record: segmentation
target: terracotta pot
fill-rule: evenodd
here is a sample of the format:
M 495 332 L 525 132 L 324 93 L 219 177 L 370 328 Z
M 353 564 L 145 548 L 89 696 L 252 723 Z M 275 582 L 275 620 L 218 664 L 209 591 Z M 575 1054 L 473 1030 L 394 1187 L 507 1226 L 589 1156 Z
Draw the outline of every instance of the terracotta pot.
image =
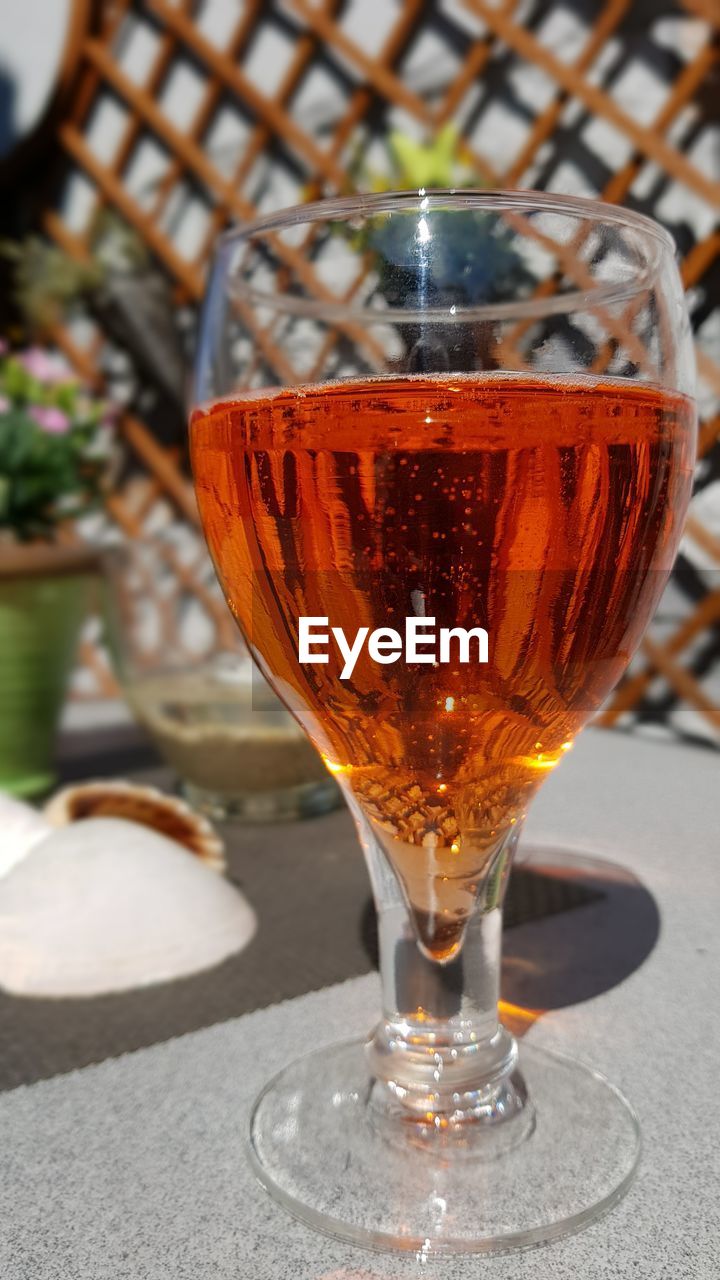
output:
M 47 545 L 0 545 L 0 789 L 18 796 L 31 797 L 49 789 L 55 780 L 53 757 L 57 728 L 77 648 L 80 630 L 91 603 L 93 580 L 99 569 L 99 556 L 84 548 Z

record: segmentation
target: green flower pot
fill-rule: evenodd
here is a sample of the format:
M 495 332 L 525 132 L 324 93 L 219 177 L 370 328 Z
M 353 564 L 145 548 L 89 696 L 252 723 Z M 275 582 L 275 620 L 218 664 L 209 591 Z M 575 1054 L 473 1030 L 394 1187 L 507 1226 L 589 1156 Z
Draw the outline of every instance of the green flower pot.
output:
M 76 653 L 80 630 L 90 606 L 97 560 L 93 554 L 73 547 L 0 547 L 0 789 L 21 797 L 31 797 L 51 788 L 56 776 L 53 764 L 56 733 Z

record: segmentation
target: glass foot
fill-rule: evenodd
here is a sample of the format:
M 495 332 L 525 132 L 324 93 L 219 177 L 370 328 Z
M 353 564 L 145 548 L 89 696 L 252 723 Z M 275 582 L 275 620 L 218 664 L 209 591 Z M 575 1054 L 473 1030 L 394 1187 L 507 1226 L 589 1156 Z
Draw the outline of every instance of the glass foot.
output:
M 319 816 L 332 811 L 342 804 L 341 794 L 335 781 L 329 775 L 326 779 L 316 780 L 273 790 L 230 793 L 214 792 L 185 780 L 181 781 L 181 790 L 184 797 L 192 806 L 216 822 L 237 821 L 256 823 L 287 821 Z
M 416 1251 L 422 1254 L 506 1251 L 556 1239 L 590 1224 L 617 1203 L 632 1182 L 641 1149 L 638 1121 L 626 1100 L 604 1077 L 574 1060 L 522 1043 L 513 1088 L 526 1104 L 505 1123 L 466 1122 L 453 1126 L 398 1112 L 369 1074 L 364 1043 L 357 1041 L 322 1049 L 290 1065 L 270 1082 L 257 1101 L 251 1121 L 250 1152 L 255 1173 L 268 1192 L 298 1219 L 332 1236 L 374 1249 Z

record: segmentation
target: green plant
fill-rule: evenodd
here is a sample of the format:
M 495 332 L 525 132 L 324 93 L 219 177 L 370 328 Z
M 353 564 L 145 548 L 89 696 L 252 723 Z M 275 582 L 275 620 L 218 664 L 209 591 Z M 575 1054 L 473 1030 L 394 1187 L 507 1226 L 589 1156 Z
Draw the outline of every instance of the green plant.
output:
M 87 392 L 60 358 L 37 346 L 16 353 L 0 352 L 0 531 L 20 541 L 51 538 L 57 526 L 86 512 L 99 500 L 108 466 L 111 427 L 107 405 Z
M 34 234 L 17 241 L 0 241 L 0 256 L 10 264 L 10 296 L 23 327 L 26 340 L 41 341 L 57 325 L 75 316 L 89 316 L 98 324 L 107 339 L 128 356 L 144 389 L 154 387 L 171 407 L 177 432 L 182 436 L 185 428 L 185 353 L 172 288 L 139 234 L 113 209 L 101 209 L 94 217 L 88 232 L 86 257 L 78 260 L 68 255 L 62 248 Z
M 76 261 L 58 247 L 35 235 L 31 235 L 22 241 L 0 241 L 0 255 L 12 264 L 13 280 L 11 294 L 30 334 L 41 333 L 60 321 L 67 309 L 73 307 L 77 301 L 98 287 L 102 280 L 102 271 L 95 261 Z
M 130 274 L 148 271 L 150 256 L 141 238 L 113 210 L 103 209 L 94 218 L 89 235 L 89 255 L 84 259 L 75 259 L 58 246 L 37 235 L 30 235 L 19 241 L 0 241 L 0 255 L 12 265 L 12 296 L 30 334 L 41 334 L 60 321 L 76 308 L 96 296 L 99 291 L 107 287 L 109 278 L 114 274 Z
M 478 305 L 530 291 L 536 281 L 525 265 L 514 230 L 499 216 L 472 209 L 451 216 L 438 207 L 431 214 L 433 254 L 418 255 L 416 243 L 407 234 L 405 218 L 416 214 L 381 214 L 369 219 L 356 238 L 356 246 L 371 255 L 379 278 L 379 289 L 390 304 L 417 296 L 418 304 L 450 302 L 465 305 Z M 395 130 L 388 135 L 386 147 L 387 165 L 382 172 L 366 168 L 361 160 L 351 168 L 350 190 L 380 192 L 393 190 L 430 191 L 434 189 L 468 189 L 483 186 L 472 167 L 471 158 L 454 124 L 447 125 L 426 142 L 417 141 Z

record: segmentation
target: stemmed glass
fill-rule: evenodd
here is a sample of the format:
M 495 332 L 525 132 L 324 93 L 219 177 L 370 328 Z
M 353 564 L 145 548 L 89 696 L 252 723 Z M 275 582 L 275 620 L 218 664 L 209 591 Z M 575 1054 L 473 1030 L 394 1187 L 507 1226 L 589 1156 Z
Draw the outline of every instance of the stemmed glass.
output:
M 449 1251 L 506 1249 L 556 1237 L 591 1221 L 614 1204 L 632 1180 L 640 1149 L 636 1119 L 624 1098 L 595 1071 L 523 1041 L 522 1052 L 497 1015 L 503 895 L 525 813 L 533 795 L 623 674 L 653 613 L 674 560 L 690 492 L 694 458 L 693 364 L 687 316 L 670 237 L 648 218 L 599 203 L 533 192 L 417 192 L 332 200 L 284 211 L 228 233 L 219 243 L 202 320 L 191 431 L 192 463 L 205 533 L 225 595 L 262 671 L 310 737 L 343 788 L 365 852 L 379 919 L 383 1014 L 367 1043 L 324 1044 L 280 1073 L 266 1088 L 254 1109 L 249 1150 L 260 1181 L 297 1216 L 339 1237 L 378 1247 Z

